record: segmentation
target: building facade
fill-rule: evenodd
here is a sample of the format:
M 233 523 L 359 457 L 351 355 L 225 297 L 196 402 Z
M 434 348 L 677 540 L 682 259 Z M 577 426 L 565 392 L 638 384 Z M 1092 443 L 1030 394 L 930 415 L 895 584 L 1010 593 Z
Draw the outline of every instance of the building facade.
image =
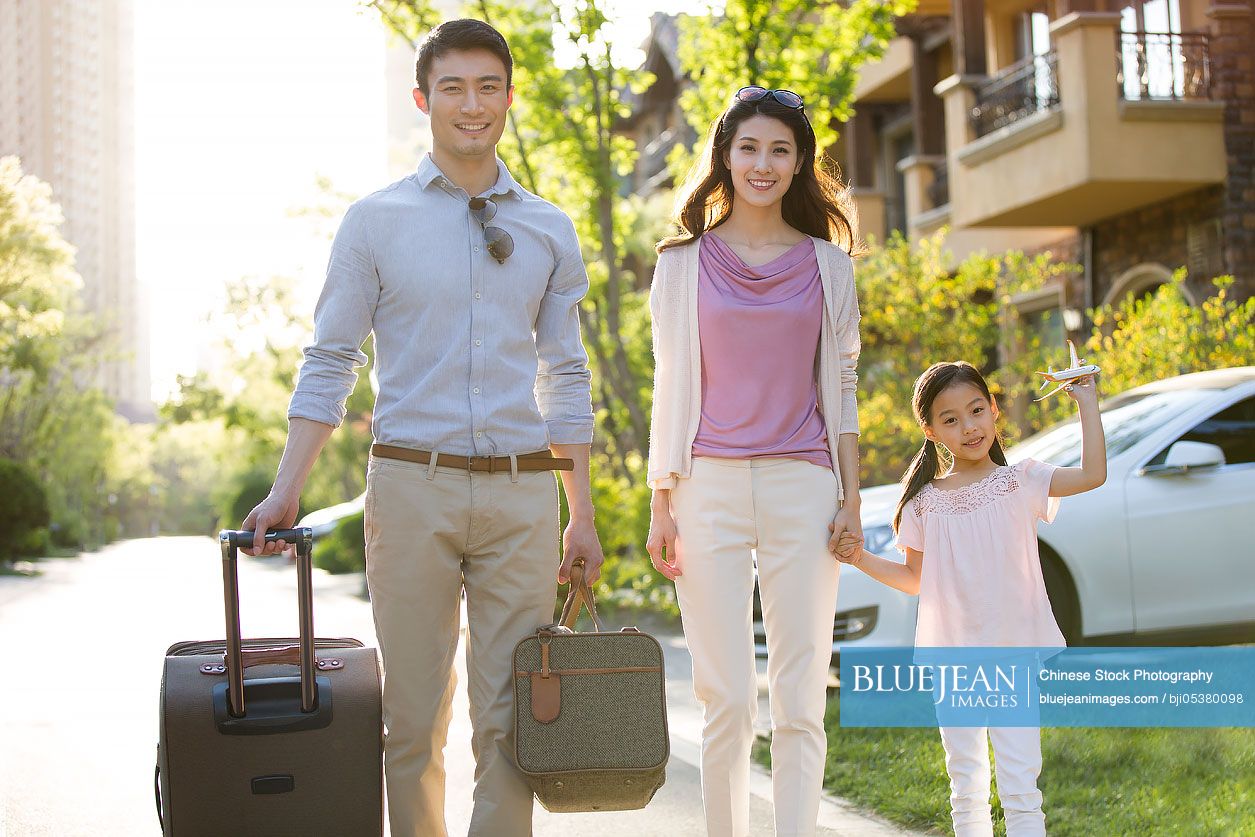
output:
M 152 416 L 146 303 L 137 280 L 135 261 L 133 82 L 133 9 L 129 0 L 6 0 L 0 4 L 0 154 L 20 156 L 24 170 L 49 183 L 66 219 L 61 233 L 76 249 L 76 268 L 84 280 L 83 297 L 88 310 L 99 317 L 110 339 L 95 372 L 95 382 L 112 398 L 121 414 L 136 420 Z
M 1042 251 L 1083 266 L 1083 272 L 1013 299 L 1014 312 L 1029 319 L 1057 310 L 1060 330 L 1084 331 L 1083 309 L 1145 293 L 1169 280 L 1176 268 L 1188 269 L 1185 293 L 1193 302 L 1210 294 L 1212 277 L 1232 273 L 1239 299 L 1255 294 L 1255 55 L 1250 1 L 1222 3 L 1211 0 L 959 0 L 922 3 L 899 23 L 897 36 L 882 61 L 866 67 L 855 93 L 855 114 L 835 152 L 855 190 L 863 230 L 879 237 L 896 228 L 915 241 L 948 226 L 947 245 L 958 257 L 979 249 Z

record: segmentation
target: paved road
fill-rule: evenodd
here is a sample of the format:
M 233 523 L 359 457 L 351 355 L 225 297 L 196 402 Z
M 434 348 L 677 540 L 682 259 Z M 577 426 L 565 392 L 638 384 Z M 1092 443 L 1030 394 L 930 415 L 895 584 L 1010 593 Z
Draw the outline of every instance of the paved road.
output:
M 135 837 L 158 834 L 151 783 L 157 736 L 157 700 L 164 650 L 175 641 L 222 637 L 221 579 L 216 542 L 205 538 L 160 538 L 119 543 L 77 559 L 53 559 L 38 563 L 37 577 L 0 577 L 0 835 L 7 837 Z M 691 694 L 690 666 L 683 642 L 678 637 L 661 637 L 666 650 L 672 751 L 667 783 L 646 810 L 614 814 L 552 815 L 537 806 L 536 837 L 630 837 L 703 835 L 697 763 L 700 715 Z M 241 563 L 241 603 L 245 635 L 290 635 L 296 632 L 295 576 L 282 558 Z M 316 571 L 316 624 L 319 635 L 356 636 L 373 645 L 373 625 L 359 577 L 332 577 Z M 465 689 L 458 689 L 447 755 L 449 834 L 466 834 L 473 770 Z M 820 835 L 893 835 L 906 833 L 829 798 L 823 805 Z M 752 833 L 771 835 L 770 778 L 756 769 L 752 781 Z

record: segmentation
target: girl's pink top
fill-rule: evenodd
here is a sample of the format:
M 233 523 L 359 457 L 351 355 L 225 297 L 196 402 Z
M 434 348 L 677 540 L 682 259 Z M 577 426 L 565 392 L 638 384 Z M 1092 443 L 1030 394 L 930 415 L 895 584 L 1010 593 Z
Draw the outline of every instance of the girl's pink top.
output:
M 818 410 L 815 371 L 823 312 L 823 292 L 814 244 L 809 238 L 764 265 L 748 266 L 716 235 L 708 233 L 700 239 L 697 309 L 702 373 L 700 422 L 693 446 L 693 455 L 726 458 L 780 457 L 801 459 L 830 469 L 832 465 L 823 419 Z
M 1052 613 L 1041 572 L 1036 531 L 1038 521 L 1052 522 L 1060 501 L 1047 495 L 1055 466 L 1029 458 L 1012 466 L 999 466 L 982 480 L 955 490 L 942 490 L 929 483 L 904 507 L 897 537 L 898 549 L 912 548 L 923 553 L 916 637 L 916 646 L 1034 646 L 1061 647 L 1066 644 Z

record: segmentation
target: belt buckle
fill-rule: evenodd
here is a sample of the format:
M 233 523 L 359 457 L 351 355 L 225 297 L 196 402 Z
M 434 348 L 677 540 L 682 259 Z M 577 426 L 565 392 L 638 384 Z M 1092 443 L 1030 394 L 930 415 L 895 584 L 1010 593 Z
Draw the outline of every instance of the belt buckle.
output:
M 479 470 L 486 470 L 489 475 L 494 474 L 494 457 L 490 456 L 470 456 L 468 470 L 472 471 Z M 481 467 L 486 465 L 486 469 Z

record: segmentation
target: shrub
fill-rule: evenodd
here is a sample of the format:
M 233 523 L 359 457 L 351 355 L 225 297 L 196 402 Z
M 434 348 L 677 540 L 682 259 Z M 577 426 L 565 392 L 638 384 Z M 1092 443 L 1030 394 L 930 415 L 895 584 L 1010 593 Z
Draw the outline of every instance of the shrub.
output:
M 4 514 L 0 515 L 0 559 L 7 559 L 34 554 L 46 546 L 48 541 L 46 530 L 50 522 L 50 513 L 47 495 L 37 476 L 27 466 L 15 461 L 0 458 L 0 495 L 5 497 Z
M 313 552 L 313 561 L 316 566 L 334 574 L 365 571 L 365 561 L 364 514 L 360 512 L 342 519 L 331 534 L 315 541 Z

